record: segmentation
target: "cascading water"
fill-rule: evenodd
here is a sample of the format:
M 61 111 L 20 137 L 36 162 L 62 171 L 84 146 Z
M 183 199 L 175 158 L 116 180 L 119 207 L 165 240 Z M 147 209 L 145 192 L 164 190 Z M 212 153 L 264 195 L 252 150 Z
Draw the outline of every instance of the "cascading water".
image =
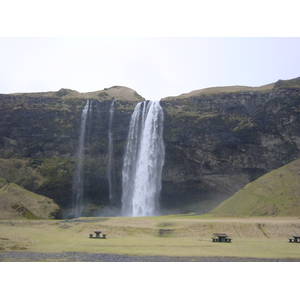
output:
M 89 116 L 91 108 L 90 101 L 91 100 L 87 100 L 86 104 L 83 109 L 81 117 L 81 123 L 79 135 L 79 141 L 77 157 L 77 164 L 76 169 L 74 174 L 72 190 L 72 203 L 73 201 L 72 213 L 73 217 L 80 217 L 82 213 L 84 207 L 83 198 L 83 190 L 84 178 L 83 174 L 84 168 L 84 161 L 85 139 L 87 123 L 87 117 Z
M 163 141 L 163 112 L 161 107 L 159 101 L 145 101 L 137 104 L 132 115 L 130 125 L 122 172 L 122 187 L 123 191 L 122 198 L 122 215 L 127 216 L 152 216 L 159 213 L 159 199 L 161 188 L 161 182 L 162 168 L 164 163 L 165 151 Z
M 115 182 L 114 169 L 114 157 L 113 152 L 114 154 L 113 143 L 113 138 L 112 123 L 114 115 L 114 101 L 113 101 L 110 108 L 109 115 L 109 122 L 108 139 L 109 143 L 108 160 L 108 177 L 109 189 L 109 193 L 110 205 L 112 206 L 114 203 L 114 194 L 113 187 Z

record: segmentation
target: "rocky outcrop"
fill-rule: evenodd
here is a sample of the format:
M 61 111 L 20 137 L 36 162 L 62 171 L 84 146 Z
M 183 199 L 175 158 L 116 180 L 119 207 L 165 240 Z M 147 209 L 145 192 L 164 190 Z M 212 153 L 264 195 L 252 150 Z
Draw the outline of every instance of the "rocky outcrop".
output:
M 207 212 L 219 203 L 232 195 L 251 181 L 300 157 L 300 77 L 257 88 L 236 86 L 205 89 L 174 97 L 165 98 L 160 101 L 164 112 L 164 140 L 166 151 L 162 185 L 161 202 L 162 209 L 167 212 L 186 212 L 190 211 Z M 52 198 L 63 210 L 67 210 L 70 206 L 73 175 L 76 163 L 76 155 L 82 110 L 88 98 L 91 102 L 92 108 L 89 127 L 87 129 L 88 141 L 85 154 L 85 196 L 91 204 L 91 210 L 101 206 L 120 206 L 123 158 L 131 115 L 136 104 L 144 99 L 131 89 L 117 86 L 100 91 L 82 94 L 68 89 L 62 89 L 57 92 L 0 95 L 0 172 L 0 176 L 31 191 Z M 109 197 L 109 192 L 107 172 L 108 166 L 108 146 L 109 110 L 114 100 L 114 117 L 112 123 L 114 153 L 113 158 L 114 162 L 112 172 L 114 195 L 113 202 Z

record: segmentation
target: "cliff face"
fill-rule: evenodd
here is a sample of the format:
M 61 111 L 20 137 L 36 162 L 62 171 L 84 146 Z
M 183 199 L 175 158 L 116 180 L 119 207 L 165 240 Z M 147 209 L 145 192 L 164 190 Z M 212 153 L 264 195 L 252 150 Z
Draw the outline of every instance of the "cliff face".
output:
M 218 202 L 227 198 L 247 184 L 262 175 L 286 164 L 300 157 L 300 78 L 288 81 L 279 81 L 274 85 L 257 88 L 232 87 L 222 90 L 222 88 L 201 90 L 176 97 L 162 99 L 161 104 L 165 111 L 164 139 L 166 147 L 166 159 L 164 167 L 162 197 L 168 207 L 177 207 L 184 203 L 194 205 L 201 199 Z M 200 212 L 208 211 L 208 207 L 199 205 Z
M 130 118 L 136 104 L 144 99 L 131 89 L 117 86 L 101 91 L 82 94 L 75 91 L 63 89 L 57 92 L 21 94 L 0 95 L 0 158 L 0 176 L 11 182 L 14 182 L 31 191 L 51 198 L 65 210 L 71 207 L 72 183 L 76 165 L 82 110 L 89 98 L 91 104 L 91 109 L 86 130 L 85 160 L 84 171 L 84 181 L 85 198 L 91 203 L 91 207 L 102 205 L 116 205 L 120 202 L 121 186 L 122 159 L 127 137 Z M 114 199 L 109 199 L 107 172 L 108 152 L 108 134 L 110 110 L 112 102 L 114 102 L 114 117 L 111 124 L 113 134 L 114 152 L 113 185 L 115 193 Z
M 239 87 L 209 89 L 197 91 L 176 97 L 165 98 L 160 101 L 164 112 L 164 140 L 166 152 L 162 186 L 161 205 L 165 210 L 185 212 L 188 206 L 198 207 L 199 212 L 209 211 L 212 206 L 229 197 L 248 183 L 268 172 L 284 165 L 300 157 L 300 78 L 288 81 L 279 81 L 275 84 L 259 88 Z M 81 94 L 75 91 L 63 89 L 57 92 L 0 95 L 0 176 L 29 190 L 53 199 L 64 210 L 70 208 L 73 176 L 76 163 L 76 157 L 82 110 L 89 98 L 92 108 L 87 127 L 87 139 L 85 155 L 85 197 L 89 200 L 91 213 L 95 206 L 120 205 L 123 158 L 131 115 L 136 104 L 144 99 L 132 90 L 124 87 L 114 87 L 97 92 Z M 110 109 L 114 100 L 114 114 L 110 128 L 113 135 L 113 165 L 111 169 L 112 188 L 114 192 L 113 199 L 109 199 L 108 164 Z

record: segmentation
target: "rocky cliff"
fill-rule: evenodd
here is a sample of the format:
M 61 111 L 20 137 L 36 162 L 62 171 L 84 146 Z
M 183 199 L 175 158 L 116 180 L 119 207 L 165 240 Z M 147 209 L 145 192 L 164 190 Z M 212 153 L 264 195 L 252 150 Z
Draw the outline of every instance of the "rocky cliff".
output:
M 160 102 L 164 112 L 164 138 L 166 153 L 162 184 L 161 205 L 166 212 L 183 212 L 194 210 L 206 212 L 253 180 L 300 157 L 300 78 L 287 81 L 280 80 L 274 84 L 257 88 L 245 87 L 222 87 L 196 91 L 175 97 L 164 98 Z M 33 192 L 52 198 L 65 212 L 70 208 L 74 170 L 76 165 L 76 155 L 82 110 L 89 98 L 92 108 L 87 133 L 84 192 L 89 204 L 87 215 L 98 212 L 100 207 L 109 206 L 119 207 L 122 190 L 121 186 L 123 157 L 131 115 L 136 104 L 145 99 L 132 90 L 124 87 L 117 86 L 100 91 L 82 94 L 72 90 L 62 89 L 58 92 L 0 95 L 0 176 Z M 111 131 L 113 135 L 113 166 L 111 174 L 114 193 L 112 200 L 109 196 L 108 175 L 108 161 L 110 109 L 114 101 L 114 114 L 111 125 Z
M 227 198 L 247 184 L 262 175 L 286 164 L 300 157 L 300 78 L 287 81 L 280 80 L 274 84 L 256 88 L 235 86 L 237 87 L 214 88 L 196 91 L 176 97 L 169 97 L 161 100 L 161 104 L 165 111 L 164 139 L 166 147 L 166 159 L 164 169 L 162 197 L 168 207 L 179 207 L 182 203 L 191 204 L 194 210 L 198 207 L 201 213 L 207 211 L 208 205 L 199 205 L 199 199 L 218 202 Z
M 100 91 L 82 94 L 72 90 L 62 89 L 57 92 L 18 94 L 0 95 L 0 158 L 0 175 L 10 182 L 14 182 L 25 188 L 38 194 L 46 196 L 54 200 L 64 211 L 69 209 L 71 205 L 73 175 L 76 167 L 78 144 L 82 110 L 89 98 L 91 102 L 91 113 L 87 130 L 87 143 L 85 151 L 84 184 L 85 196 L 90 204 L 90 209 L 111 205 L 119 206 L 121 191 L 121 183 L 122 161 L 131 115 L 136 104 L 144 99 L 131 89 L 118 86 Z M 113 101 L 115 110 L 111 126 L 113 132 L 114 146 L 114 165 L 113 172 L 115 196 L 113 200 L 109 200 L 107 172 L 109 112 Z

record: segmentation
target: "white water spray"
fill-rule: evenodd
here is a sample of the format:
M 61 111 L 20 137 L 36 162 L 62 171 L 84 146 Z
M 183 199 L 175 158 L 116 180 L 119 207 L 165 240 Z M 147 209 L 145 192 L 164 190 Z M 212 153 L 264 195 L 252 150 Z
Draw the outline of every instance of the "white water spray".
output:
M 122 215 L 127 216 L 152 216 L 159 213 L 159 199 L 161 188 L 161 181 L 162 169 L 164 162 L 165 153 L 163 141 L 163 111 L 160 105 L 159 101 L 146 101 L 138 103 L 132 115 L 130 125 L 122 173 L 122 187 L 123 191 L 122 200 Z
M 77 166 L 74 174 L 72 190 L 72 196 L 73 206 L 72 215 L 75 217 L 80 217 L 82 213 L 84 205 L 83 200 L 83 190 L 84 178 L 83 173 L 84 159 L 85 141 L 87 118 L 91 109 L 90 100 L 87 100 L 86 104 L 83 109 L 81 117 L 81 124 L 79 136 L 79 141 L 77 157 Z

